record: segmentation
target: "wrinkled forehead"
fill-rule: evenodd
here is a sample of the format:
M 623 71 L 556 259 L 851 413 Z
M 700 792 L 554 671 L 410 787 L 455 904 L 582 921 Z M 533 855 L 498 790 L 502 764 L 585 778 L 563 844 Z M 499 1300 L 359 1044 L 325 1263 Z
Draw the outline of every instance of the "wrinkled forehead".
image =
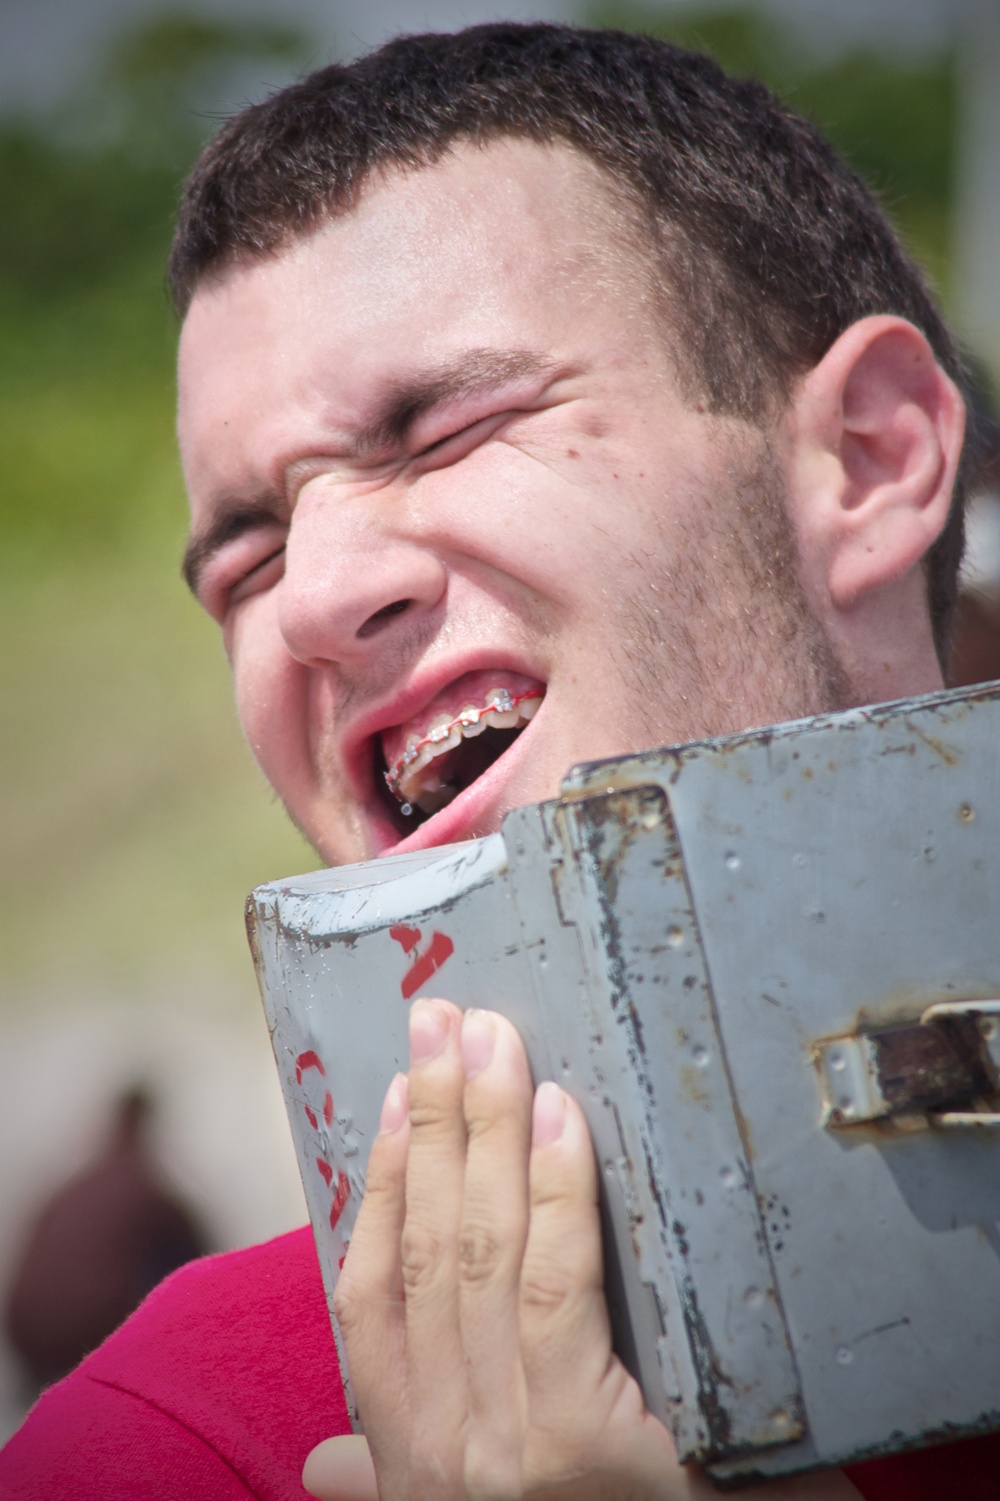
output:
M 565 142 L 544 143 L 503 135 L 481 144 L 459 139 L 431 164 L 408 166 L 392 164 L 377 167 L 359 189 L 349 206 L 336 206 L 260 257 L 238 256 L 203 274 L 191 302 L 211 294 L 233 277 L 279 260 L 294 263 L 316 237 L 353 249 L 358 260 L 384 280 L 383 300 L 391 296 L 390 279 L 407 251 L 418 260 L 432 256 L 440 283 L 466 270 L 469 255 L 478 257 L 484 271 L 497 258 L 537 273 L 543 259 L 548 273 L 596 275 L 595 291 L 617 279 L 635 289 L 637 282 L 649 280 L 652 251 L 647 215 L 630 194 L 590 157 Z
M 462 143 L 432 166 L 384 171 L 373 178 L 355 204 L 273 253 L 233 266 L 203 281 L 193 297 L 182 331 L 179 370 L 182 451 L 207 413 L 216 430 L 239 415 L 227 410 L 235 394 L 242 399 L 256 384 L 263 402 L 267 383 L 309 378 L 310 350 L 326 369 L 351 367 L 358 386 L 391 355 L 426 366 L 474 348 L 558 350 L 567 337 L 614 319 L 619 327 L 635 323 L 635 338 L 648 337 L 649 284 L 629 246 L 629 222 L 599 167 L 569 148 L 505 139 L 482 147 Z

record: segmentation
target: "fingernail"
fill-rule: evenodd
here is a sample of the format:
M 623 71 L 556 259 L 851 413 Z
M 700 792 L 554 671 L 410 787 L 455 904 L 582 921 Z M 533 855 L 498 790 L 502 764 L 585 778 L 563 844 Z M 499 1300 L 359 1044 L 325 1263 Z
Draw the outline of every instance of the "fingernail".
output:
M 491 1013 L 478 1009 L 472 1009 L 464 1013 L 462 1024 L 461 1041 L 462 1060 L 466 1078 L 472 1079 L 489 1065 L 494 1055 L 496 1036 L 496 1022 Z
M 389 1134 L 399 1130 L 408 1117 L 408 1092 L 406 1075 L 398 1072 L 390 1084 L 384 1100 L 380 1117 L 380 1133 Z
M 544 1147 L 557 1141 L 563 1132 L 566 1116 L 566 1096 L 559 1086 L 552 1081 L 545 1081 L 537 1089 L 534 1098 L 532 1120 L 532 1146 L 536 1148 Z
M 448 1019 L 439 1006 L 432 1000 L 418 1000 L 411 1007 L 409 1022 L 410 1056 L 413 1063 L 424 1062 L 434 1058 L 443 1050 L 448 1036 Z

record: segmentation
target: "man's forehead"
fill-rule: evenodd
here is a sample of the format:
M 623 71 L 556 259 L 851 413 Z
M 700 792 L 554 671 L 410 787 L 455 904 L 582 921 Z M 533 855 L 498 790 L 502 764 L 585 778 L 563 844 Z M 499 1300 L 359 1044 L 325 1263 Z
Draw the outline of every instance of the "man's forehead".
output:
M 459 141 L 439 162 L 423 167 L 378 172 L 349 211 L 338 212 L 272 254 L 240 262 L 203 280 L 192 299 L 181 335 L 180 376 L 182 428 L 192 367 L 198 366 L 201 398 L 214 377 L 222 404 L 234 371 L 242 385 L 268 379 L 268 362 L 282 346 L 311 344 L 321 328 L 352 363 L 363 363 L 371 338 L 394 323 L 408 341 L 423 335 L 426 347 L 415 351 L 424 367 L 454 353 L 447 346 L 452 333 L 462 349 L 536 343 L 513 326 L 516 315 L 543 322 L 559 306 L 558 292 L 574 283 L 585 304 L 616 292 L 630 304 L 642 299 L 633 256 L 626 269 L 605 176 L 587 157 L 567 146 L 504 138 L 481 146 Z
M 657 343 L 649 372 L 662 365 L 664 339 L 649 322 L 648 280 L 613 230 L 615 210 L 598 168 L 572 148 L 507 138 L 482 147 L 464 142 L 434 165 L 379 174 L 350 211 L 339 214 L 270 255 L 238 265 L 198 288 L 181 332 L 179 437 L 197 533 L 205 530 L 205 515 L 261 494 L 281 495 L 290 465 L 313 454 L 357 460 L 408 431 L 419 413 L 449 395 L 473 394 L 477 384 L 507 385 L 515 405 L 536 400 L 553 373 L 615 367 L 626 345 L 633 358 Z
M 513 249 L 526 265 L 534 252 L 559 261 L 570 271 L 583 255 L 617 267 L 626 255 L 634 279 L 636 252 L 643 261 L 649 257 L 635 208 L 602 167 L 565 141 L 543 143 L 514 136 L 500 136 L 482 143 L 458 138 L 436 161 L 421 165 L 384 165 L 371 172 L 348 207 L 334 206 L 267 256 L 244 258 L 205 274 L 195 291 L 188 316 L 198 303 L 214 300 L 232 279 L 247 281 L 279 264 L 291 273 L 317 263 L 311 252 L 317 241 L 339 249 L 344 262 L 353 258 L 374 274 L 389 276 L 402 246 L 432 238 L 437 276 L 443 283 L 454 266 L 454 252 L 464 248 L 479 253 L 493 241 L 501 258 Z

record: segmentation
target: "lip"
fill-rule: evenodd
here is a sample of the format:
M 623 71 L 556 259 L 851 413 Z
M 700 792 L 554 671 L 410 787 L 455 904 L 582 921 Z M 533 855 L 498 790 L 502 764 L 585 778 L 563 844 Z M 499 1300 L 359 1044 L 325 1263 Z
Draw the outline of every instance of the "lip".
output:
M 373 857 L 424 849 L 467 839 L 488 820 L 502 793 L 502 786 L 526 753 L 521 749 L 545 711 L 544 698 L 537 713 L 500 757 L 471 785 L 402 840 L 375 786 L 375 741 L 383 731 L 417 716 L 447 687 L 465 674 L 477 671 L 507 671 L 532 677 L 547 687 L 547 678 L 536 666 L 512 655 L 498 656 L 495 649 L 455 659 L 418 678 L 390 702 L 370 711 L 353 725 L 343 741 L 343 756 L 353 793 L 360 804 L 374 844 Z

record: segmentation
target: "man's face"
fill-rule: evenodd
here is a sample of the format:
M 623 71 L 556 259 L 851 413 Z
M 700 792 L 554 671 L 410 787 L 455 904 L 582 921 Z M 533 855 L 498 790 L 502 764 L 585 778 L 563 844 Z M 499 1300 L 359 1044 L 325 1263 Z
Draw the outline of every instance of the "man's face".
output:
M 681 396 L 649 278 L 595 169 L 568 150 L 512 141 L 458 149 L 434 167 L 377 178 L 354 208 L 278 254 L 229 271 L 198 290 L 184 325 L 180 356 L 180 441 L 193 512 L 191 566 L 202 603 L 222 625 L 234 673 L 240 717 L 256 757 L 297 823 L 333 864 L 490 833 L 510 808 L 552 796 L 572 763 L 828 708 L 815 631 L 800 601 L 780 514 L 781 448 L 747 425 L 714 417 Z

